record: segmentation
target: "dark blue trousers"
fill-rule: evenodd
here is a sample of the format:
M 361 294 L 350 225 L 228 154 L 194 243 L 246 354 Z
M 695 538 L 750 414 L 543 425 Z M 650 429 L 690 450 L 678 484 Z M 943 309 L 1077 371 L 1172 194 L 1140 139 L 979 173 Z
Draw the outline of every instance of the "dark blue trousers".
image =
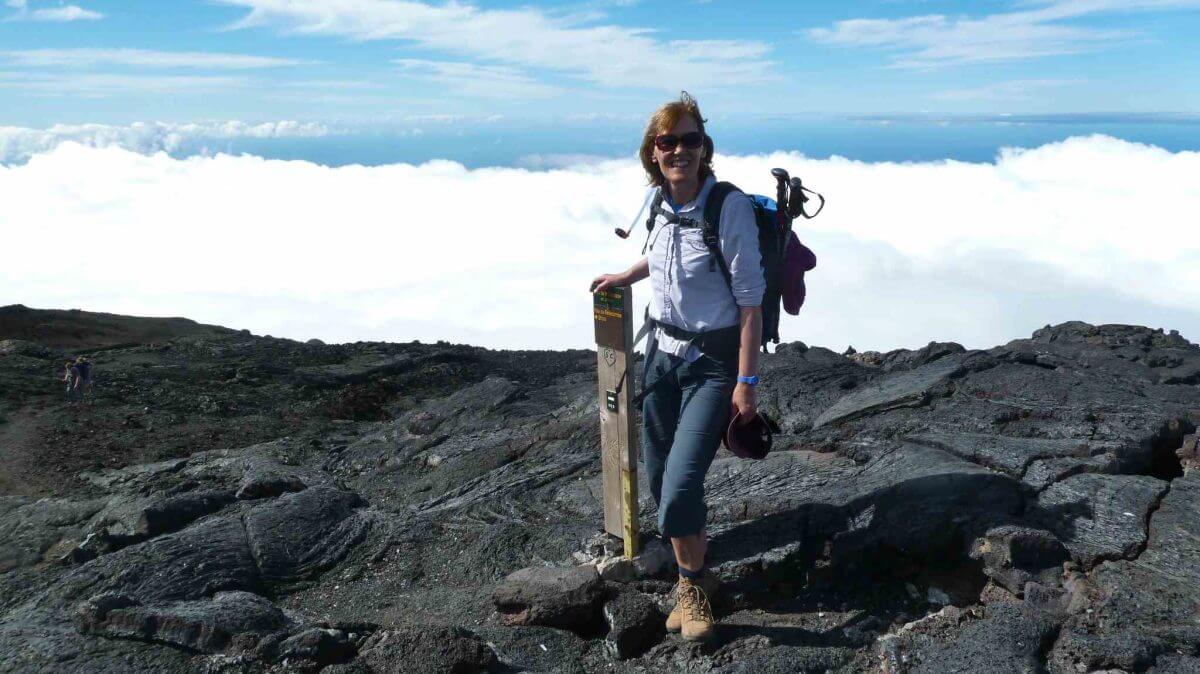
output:
M 737 366 L 736 350 L 732 357 L 717 358 L 706 354 L 690 364 L 678 357 L 660 352 L 652 339 L 649 346 L 643 381 L 654 386 L 643 400 L 641 445 L 651 493 L 658 507 L 659 528 L 664 537 L 681 537 L 700 533 L 704 527 L 707 511 L 704 501 L 704 479 L 715 455 L 728 422 Z

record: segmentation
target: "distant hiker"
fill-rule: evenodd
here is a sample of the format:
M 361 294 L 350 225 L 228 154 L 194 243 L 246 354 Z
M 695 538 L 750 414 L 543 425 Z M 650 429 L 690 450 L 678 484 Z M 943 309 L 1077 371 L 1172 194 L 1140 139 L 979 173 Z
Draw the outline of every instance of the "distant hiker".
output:
M 83 356 L 79 356 L 74 363 L 73 369 L 75 398 L 82 402 L 89 391 L 92 383 L 92 365 L 90 361 Z
M 647 318 L 652 324 L 645 357 L 642 445 L 650 489 L 658 508 L 660 530 L 672 543 L 680 575 L 675 591 L 676 605 L 667 620 L 667 630 L 680 631 L 686 640 L 697 641 L 709 639 L 715 627 L 708 596 L 715 588 L 716 578 L 704 573 L 706 549 L 704 480 L 732 415 L 739 423 L 755 418 L 758 356 L 762 333 L 762 302 L 765 286 L 760 260 L 756 219 L 750 198 L 738 191 L 728 193 L 719 215 L 718 239 L 710 248 L 701 229 L 706 200 L 716 181 L 712 166 L 713 142 L 706 134 L 698 103 L 686 93 L 654 112 L 646 128 L 639 153 L 650 183 L 659 188 L 648 244 L 648 254 L 622 273 L 597 276 L 590 285 L 593 292 L 650 278 L 652 289 Z M 718 249 L 723 259 L 718 261 L 711 251 Z
M 66 386 L 65 391 L 68 402 L 72 402 L 74 399 L 75 365 L 74 361 L 69 359 L 65 361 L 63 378 L 62 379 Z

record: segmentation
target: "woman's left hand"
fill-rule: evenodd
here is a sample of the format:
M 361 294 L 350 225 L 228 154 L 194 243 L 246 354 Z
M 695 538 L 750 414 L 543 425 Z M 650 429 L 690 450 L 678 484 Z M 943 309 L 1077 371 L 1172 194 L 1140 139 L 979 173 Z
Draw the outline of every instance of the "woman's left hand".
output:
M 733 392 L 732 398 L 731 419 L 738 419 L 738 423 L 747 423 L 757 412 L 757 404 L 756 391 L 755 387 L 745 383 L 738 383 Z

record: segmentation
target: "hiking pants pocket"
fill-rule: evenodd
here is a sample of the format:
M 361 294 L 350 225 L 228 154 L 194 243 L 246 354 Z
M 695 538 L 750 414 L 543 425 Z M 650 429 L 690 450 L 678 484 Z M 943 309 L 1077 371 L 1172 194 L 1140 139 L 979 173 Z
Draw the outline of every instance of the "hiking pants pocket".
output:
M 650 392 L 643 400 L 642 449 L 651 493 L 658 507 L 659 528 L 664 537 L 681 537 L 700 533 L 704 527 L 707 511 L 704 501 L 704 479 L 720 443 L 728 418 L 736 363 L 723 363 L 706 355 L 691 363 L 683 363 Z M 663 353 L 654 348 L 646 366 L 646 379 L 653 380 L 678 362 L 678 357 Z

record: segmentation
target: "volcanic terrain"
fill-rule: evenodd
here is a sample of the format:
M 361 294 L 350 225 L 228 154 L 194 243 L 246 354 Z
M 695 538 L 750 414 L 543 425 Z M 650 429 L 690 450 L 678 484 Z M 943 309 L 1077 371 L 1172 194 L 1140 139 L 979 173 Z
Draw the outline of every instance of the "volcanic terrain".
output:
M 719 627 L 712 642 L 694 645 L 662 631 L 674 574 L 645 485 L 640 492 L 644 553 L 631 563 L 618 555 L 619 542 L 603 535 L 595 351 L 513 352 L 450 344 L 297 342 L 186 321 L 14 307 L 0 307 L 0 672 L 997 672 L 1200 672 L 1200 348 L 1175 333 L 1133 326 L 1064 323 L 985 351 L 937 342 L 916 350 L 841 354 L 795 341 L 762 358 L 761 406 L 784 428 L 766 461 L 740 460 L 722 450 L 708 476 L 710 567 L 723 583 L 714 601 Z M 68 405 L 60 379 L 64 359 L 84 353 L 94 362 L 95 385 L 89 401 Z

